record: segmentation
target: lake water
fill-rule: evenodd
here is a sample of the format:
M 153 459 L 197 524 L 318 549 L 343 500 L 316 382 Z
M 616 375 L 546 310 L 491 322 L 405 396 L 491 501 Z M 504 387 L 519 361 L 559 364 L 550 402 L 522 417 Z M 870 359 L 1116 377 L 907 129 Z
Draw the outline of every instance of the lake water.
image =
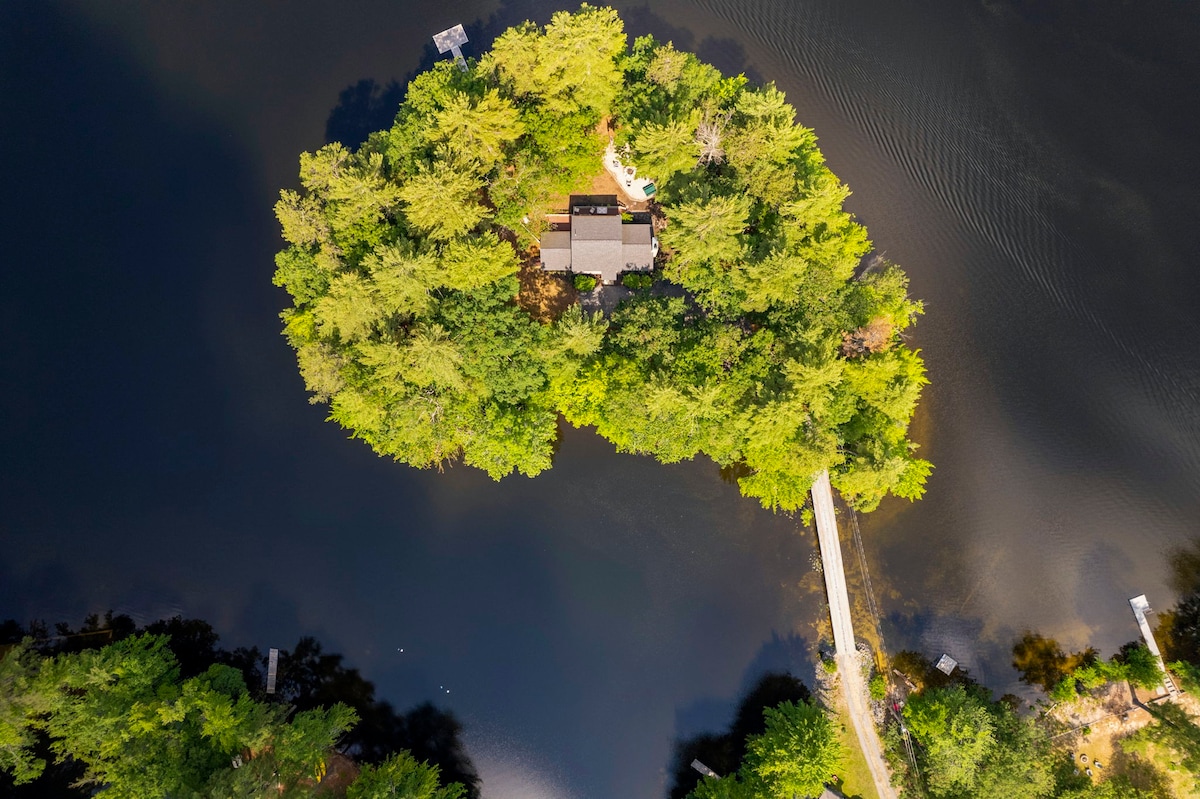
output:
M 458 22 L 473 26 L 480 49 L 497 30 L 527 17 L 548 20 L 549 2 L 213 2 L 201 4 L 0 4 L 0 155 L 8 191 L 0 219 L 5 266 L 0 298 L 3 478 L 0 482 L 0 616 L 70 619 L 110 607 L 144 620 L 176 613 L 208 618 L 231 645 L 288 646 L 305 633 L 344 653 L 400 708 L 430 698 L 460 715 L 488 797 L 660 797 L 673 738 L 725 725 L 739 692 L 765 669 L 808 671 L 821 604 L 811 534 L 740 499 L 708 463 L 663 466 L 616 454 L 589 432 L 567 430 L 553 471 L 496 484 L 465 468 L 426 474 L 377 458 L 309 407 L 276 318 L 285 298 L 268 283 L 279 238 L 270 209 L 279 188 L 294 185 L 297 153 L 320 146 L 340 92 L 361 79 L 400 80 L 422 63 L 430 34 Z M 937 468 L 922 503 L 889 502 L 862 525 L 888 647 L 950 653 L 999 691 L 1014 684 L 1007 650 L 1026 627 L 1107 652 L 1138 634 L 1125 600 L 1144 591 L 1158 607 L 1172 603 L 1165 574 L 1169 549 L 1193 539 L 1200 505 L 1200 280 L 1193 233 L 1200 206 L 1198 7 L 1172 1 L 1093 5 L 1086 2 L 619 2 L 631 34 L 652 32 L 733 71 L 779 82 L 821 145 L 878 248 L 907 269 L 927 311 L 911 341 L 923 350 L 931 378 L 913 433 Z

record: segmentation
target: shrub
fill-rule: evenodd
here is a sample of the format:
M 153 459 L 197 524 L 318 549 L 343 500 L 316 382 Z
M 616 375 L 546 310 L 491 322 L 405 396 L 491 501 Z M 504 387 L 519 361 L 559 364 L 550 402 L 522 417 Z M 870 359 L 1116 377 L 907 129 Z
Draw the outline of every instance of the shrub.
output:
M 1169 664 L 1169 668 L 1174 674 L 1181 686 L 1184 690 L 1193 691 L 1200 691 L 1200 667 L 1184 661 L 1176 661 Z
M 1074 700 L 1077 696 L 1077 687 L 1075 677 L 1067 676 L 1054 686 L 1050 693 L 1051 698 L 1058 702 L 1064 702 Z
M 870 680 L 868 686 L 870 697 L 874 700 L 879 701 L 884 699 L 887 693 L 887 683 L 882 674 L 876 673 Z
M 1152 688 L 1162 683 L 1163 679 L 1156 659 L 1146 646 L 1138 644 L 1124 647 L 1118 656 L 1122 662 L 1125 679 L 1137 687 Z
M 835 659 L 828 659 L 822 660 L 822 665 L 825 671 L 830 674 L 836 673 L 838 668 L 837 663 Z
M 651 275 L 642 273 L 626 273 L 622 279 L 622 284 L 628 288 L 633 290 L 648 289 L 653 285 L 654 280 Z
M 1108 661 L 1100 661 L 1095 664 L 1077 669 L 1072 676 L 1086 690 L 1092 690 L 1099 687 L 1112 679 L 1120 679 L 1109 666 Z
M 598 282 L 596 278 L 590 275 L 582 274 L 574 276 L 574 287 L 581 292 L 585 292 L 593 290 L 596 286 Z

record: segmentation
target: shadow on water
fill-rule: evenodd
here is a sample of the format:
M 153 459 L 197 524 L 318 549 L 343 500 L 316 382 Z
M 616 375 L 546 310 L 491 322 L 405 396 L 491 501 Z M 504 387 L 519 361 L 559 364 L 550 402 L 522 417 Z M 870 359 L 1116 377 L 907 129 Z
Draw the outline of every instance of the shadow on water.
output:
M 812 694 L 802 681 L 788 672 L 768 672 L 761 675 L 745 693 L 738 704 L 732 721 L 724 733 L 703 733 L 676 741 L 671 766 L 671 782 L 668 793 L 669 799 L 681 799 L 694 789 L 702 776 L 690 766 L 694 760 L 698 760 L 721 776 L 726 776 L 737 771 L 744 755 L 747 737 L 765 732 L 764 709 L 775 707 L 784 702 L 797 702 L 810 700 Z
M 389 128 L 395 118 L 396 110 L 404 100 L 405 88 L 399 82 L 391 81 L 382 86 L 372 78 L 364 78 L 340 92 L 338 104 L 331 112 L 326 125 L 325 139 L 327 143 L 338 142 L 352 148 L 361 145 L 372 132 Z M 405 86 L 412 76 L 406 76 Z
M 1196 539 L 1186 545 L 1173 548 L 1168 552 L 1168 562 L 1171 576 L 1170 585 L 1180 596 L 1200 592 L 1200 539 Z
M 1028 630 L 1013 646 L 1013 666 L 1020 674 L 1021 681 L 1027 685 L 1039 687 L 1048 694 L 1062 680 L 1077 668 L 1092 664 L 1099 656 L 1099 652 L 1090 646 L 1079 652 L 1067 653 L 1056 640 Z
M 782 635 L 773 632 L 770 639 L 761 646 L 743 673 L 739 701 L 715 699 L 702 699 L 676 711 L 676 739 L 672 760 L 669 796 L 678 799 L 695 787 L 700 775 L 690 766 L 693 759 L 698 759 L 722 776 L 736 771 L 743 755 L 746 736 L 763 732 L 762 708 L 775 706 L 782 702 L 806 700 L 811 696 L 808 687 L 815 681 L 815 667 L 812 647 L 804 637 L 793 634 Z M 724 733 L 707 733 L 731 716 L 733 720 Z
M 1017 673 L 1012 665 L 1012 646 L 1020 634 L 1006 627 L 985 636 L 983 621 L 977 618 L 942 615 L 934 611 L 922 612 L 905 612 L 895 611 L 885 615 L 882 621 L 883 637 L 888 641 L 894 666 L 896 657 L 909 662 L 932 663 L 946 653 L 959 663 L 954 675 L 975 675 L 970 679 L 1005 691 L 1016 690 Z
M 752 84 L 763 84 L 763 77 L 759 72 L 748 65 L 748 54 L 741 42 L 729 37 L 705 37 L 694 50 L 700 60 L 709 63 L 727 75 L 744 74 Z
M 1155 632 L 1156 637 L 1167 662 L 1182 660 L 1200 667 L 1200 537 L 1187 545 L 1175 548 L 1169 555 L 1172 587 L 1180 594 L 1178 604 L 1172 609 L 1159 612 Z

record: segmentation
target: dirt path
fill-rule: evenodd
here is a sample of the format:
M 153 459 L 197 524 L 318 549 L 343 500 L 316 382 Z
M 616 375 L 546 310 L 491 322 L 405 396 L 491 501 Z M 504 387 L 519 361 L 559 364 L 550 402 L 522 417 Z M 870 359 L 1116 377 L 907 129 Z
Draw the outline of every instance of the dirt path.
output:
M 822 568 L 826 583 L 839 674 L 844 691 L 844 697 L 855 732 L 873 778 L 880 799 L 897 799 L 897 793 L 891 784 L 889 771 L 884 758 L 882 745 L 869 708 L 862 670 L 856 647 L 831 487 L 828 472 L 824 470 L 813 483 L 812 494 L 822 561 Z

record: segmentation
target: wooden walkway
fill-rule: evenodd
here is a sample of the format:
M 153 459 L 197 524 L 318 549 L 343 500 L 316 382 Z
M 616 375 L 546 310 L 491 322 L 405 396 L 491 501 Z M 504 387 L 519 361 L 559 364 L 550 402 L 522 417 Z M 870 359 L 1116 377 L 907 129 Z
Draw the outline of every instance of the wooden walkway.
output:
M 1174 681 L 1166 669 L 1162 657 L 1146 615 L 1151 610 L 1147 598 L 1144 594 L 1130 599 L 1129 602 L 1139 626 L 1147 647 L 1155 658 L 1163 679 L 1163 687 L 1168 695 L 1173 699 L 1179 692 Z
M 856 645 L 829 474 L 827 470 L 819 474 L 812 487 L 813 504 L 833 632 L 838 668 L 849 714 L 880 799 L 897 799 L 897 793 L 891 784 L 889 771 L 883 753 L 883 748 L 868 703 L 866 690 Z
M 272 647 L 269 651 L 269 658 L 266 691 L 267 694 L 274 694 L 276 689 L 277 673 L 279 650 Z

